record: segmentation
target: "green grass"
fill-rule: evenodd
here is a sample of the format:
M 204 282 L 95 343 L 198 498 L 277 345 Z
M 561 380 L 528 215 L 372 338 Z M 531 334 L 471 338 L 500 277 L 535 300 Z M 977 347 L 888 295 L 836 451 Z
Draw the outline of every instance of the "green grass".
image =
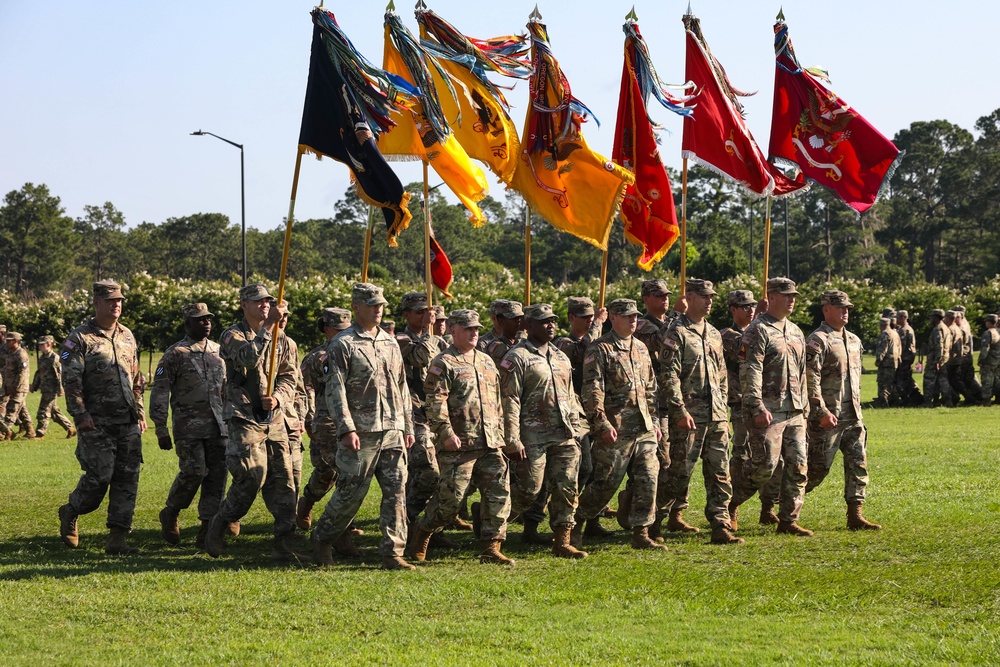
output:
M 977 408 L 867 411 L 871 484 L 866 514 L 886 527 L 880 533 L 847 533 L 839 462 L 826 482 L 808 497 L 800 520 L 817 534 L 811 539 L 784 538 L 755 524 L 756 499 L 746 504 L 740 531 L 747 545 L 719 548 L 708 544 L 701 483 L 693 484 L 689 520 L 704 529 L 699 536 L 669 538 L 669 554 L 634 552 L 623 531 L 607 542 L 588 545 L 591 557 L 579 562 L 553 559 L 543 548 L 521 548 L 515 525 L 505 549 L 519 561 L 513 570 L 477 564 L 471 536 L 459 534 L 460 550 L 435 553 L 417 572 L 391 573 L 377 569 L 377 486 L 358 515 L 368 534 L 358 540 L 366 557 L 329 570 L 269 565 L 270 517 L 259 500 L 244 521 L 244 532 L 217 561 L 194 550 L 195 510 L 182 513 L 182 546 L 168 548 L 159 537 L 157 515 L 176 469 L 175 454 L 159 450 L 151 434 L 147 435 L 133 542 L 143 550 L 136 558 L 109 558 L 103 554 L 105 506 L 80 520 L 81 548 L 70 552 L 59 543 L 56 511 L 79 477 L 71 441 L 55 425 L 43 440 L 0 444 L 0 597 L 0 653 L 3 664 L 367 664 L 829 664 L 995 664 L 1000 653 L 1000 539 L 996 530 L 1000 491 L 996 422 L 1000 408 Z M 874 375 L 864 376 L 866 399 L 874 394 Z

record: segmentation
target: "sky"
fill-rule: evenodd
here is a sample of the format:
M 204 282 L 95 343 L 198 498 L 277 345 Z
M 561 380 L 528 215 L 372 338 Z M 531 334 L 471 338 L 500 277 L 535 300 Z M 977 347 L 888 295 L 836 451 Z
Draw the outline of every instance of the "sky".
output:
M 203 0 L 173 0 L 164 3 L 100 0 L 49 5 L 33 0 L 0 0 L 0 195 L 29 183 L 45 183 L 73 218 L 82 217 L 84 206 L 113 202 L 131 226 L 204 212 L 220 212 L 240 221 L 240 150 L 208 136 L 189 136 L 195 130 L 209 131 L 245 146 L 247 226 L 265 230 L 279 227 L 287 214 L 310 51 L 312 3 L 295 0 L 245 0 L 236 4 Z M 757 0 L 691 0 L 706 39 L 737 88 L 759 93 L 745 100 L 750 130 L 766 152 L 773 87 L 773 21 L 782 4 L 796 53 L 804 66 L 829 70 L 833 90 L 889 137 L 916 121 L 944 119 L 972 131 L 976 120 L 1000 107 L 1000 79 L 987 74 L 1000 59 L 1000 3 L 965 0 L 947 2 L 867 0 L 761 2 Z M 589 145 L 606 156 L 611 154 L 623 55 L 622 25 L 633 1 L 550 0 L 538 3 L 553 49 L 576 95 L 601 121 L 583 126 Z M 681 19 L 689 0 L 638 0 L 633 4 L 656 67 L 663 81 L 681 83 L 684 71 L 684 33 Z M 428 6 L 467 35 L 481 38 L 522 32 L 536 0 L 492 2 L 429 0 Z M 306 156 L 302 166 L 295 211 L 296 220 L 330 217 L 350 182 L 346 166 Z M 357 48 L 373 62 L 382 63 L 384 5 L 378 0 L 326 3 Z M 660 151 L 668 165 L 680 168 L 681 119 L 658 106 L 652 115 L 667 128 Z M 517 129 L 523 126 L 527 85 L 520 81 L 508 97 Z M 403 184 L 421 179 L 420 163 L 393 163 Z M 416 33 L 411 4 L 402 2 L 396 7 L 406 25 Z M 489 175 L 492 196 L 500 198 L 504 189 Z

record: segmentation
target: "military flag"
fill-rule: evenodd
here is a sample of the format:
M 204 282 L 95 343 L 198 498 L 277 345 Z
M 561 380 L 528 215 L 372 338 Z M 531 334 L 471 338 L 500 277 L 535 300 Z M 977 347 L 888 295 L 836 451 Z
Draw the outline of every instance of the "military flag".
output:
M 454 298 L 448 291 L 453 281 L 453 275 L 452 266 L 444 250 L 436 239 L 431 229 L 430 244 L 431 266 L 431 274 L 434 285 L 443 293 L 446 298 Z
M 825 86 L 820 79 L 830 82 L 824 71 L 802 68 L 795 55 L 783 15 L 779 14 L 778 21 L 774 24 L 776 68 L 771 131 L 769 149 L 771 159 L 780 165 L 794 167 L 807 179 L 827 187 L 860 215 L 874 204 L 902 156 L 897 148 L 852 107 Z

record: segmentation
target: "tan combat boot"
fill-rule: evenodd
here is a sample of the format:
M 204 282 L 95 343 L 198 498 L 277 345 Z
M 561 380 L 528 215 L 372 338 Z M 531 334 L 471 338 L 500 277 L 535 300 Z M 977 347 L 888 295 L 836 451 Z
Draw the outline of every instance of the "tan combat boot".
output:
M 774 506 L 772 502 L 762 501 L 759 522 L 760 525 L 773 525 L 777 524 L 779 520 L 773 508 Z
M 734 532 L 738 530 L 738 516 L 739 506 L 734 506 L 731 502 L 728 507 L 728 511 L 730 516 L 730 530 Z
M 515 564 L 514 560 L 501 553 L 501 540 L 482 540 L 485 546 L 484 551 L 480 553 L 479 558 L 480 562 L 504 565 L 510 566 Z
M 365 531 L 361 529 L 356 525 L 353 520 L 348 526 L 348 530 L 351 534 L 351 535 L 355 537 L 364 535 Z
M 304 531 L 310 530 L 312 521 L 311 512 L 313 507 L 313 503 L 303 496 L 299 498 L 296 509 L 295 523 L 298 528 Z
M 414 532 L 410 544 L 410 556 L 415 560 L 419 562 L 424 562 L 433 534 L 432 532 L 424 530 L 416 525 L 413 528 Z
M 666 545 L 657 543 L 651 539 L 648 534 L 648 528 L 644 526 L 638 526 L 633 529 L 633 533 L 631 543 L 632 548 L 637 549 L 658 549 L 664 551 L 669 550 Z
M 529 519 L 525 519 L 524 524 L 524 529 L 521 538 L 524 543 L 534 545 L 551 546 L 554 540 L 539 534 L 538 529 L 539 522 Z
M 459 516 L 456 516 L 453 520 L 447 527 L 453 530 L 468 531 L 473 530 L 473 525 Z
M 166 507 L 159 512 L 159 519 L 161 526 L 161 535 L 166 542 L 171 545 L 177 545 L 180 541 L 180 530 L 178 520 L 178 511 L 170 507 Z
M 345 530 L 331 545 L 340 557 L 358 558 L 362 555 L 354 544 L 349 530 Z
M 77 434 L 77 429 L 71 426 L 69 430 L 67 432 L 66 439 L 74 438 Z
M 332 553 L 332 544 L 320 542 L 314 539 L 313 542 L 313 559 L 315 564 L 319 566 L 331 567 L 335 565 Z
M 628 530 L 632 528 L 629 522 L 629 517 L 631 509 L 633 493 L 627 488 L 618 493 L 618 509 L 615 517 L 618 523 L 623 529 Z
M 726 526 L 717 526 L 712 529 L 711 543 L 723 545 L 732 544 L 744 544 L 745 540 L 741 538 L 734 536 Z
M 685 522 L 682 516 L 682 510 L 671 510 L 667 524 L 667 529 L 672 532 L 699 533 L 700 529 Z
M 806 537 L 813 535 L 813 531 L 804 528 L 793 522 L 788 522 L 779 520 L 776 532 L 778 534 L 787 534 L 795 536 Z
M 109 555 L 134 555 L 139 553 L 138 549 L 128 544 L 126 540 L 127 530 L 119 527 L 111 527 L 106 543 L 105 552 Z
M 383 557 L 382 562 L 382 568 L 388 570 L 416 570 L 415 566 L 407 562 L 403 557 L 397 556 L 393 556 L 389 557 Z
M 847 517 L 847 528 L 852 531 L 863 530 L 880 530 L 882 526 L 868 521 L 862 514 L 863 502 L 853 502 L 848 504 Z
M 652 525 L 648 527 L 647 531 L 649 538 L 658 543 L 662 543 L 665 541 L 662 532 L 662 517 L 657 517 L 654 521 Z
M 570 539 L 571 527 L 567 525 L 553 527 L 554 533 L 554 539 L 552 547 L 552 554 L 558 557 L 574 559 L 582 559 L 588 556 L 587 552 L 578 549 L 570 544 Z
M 58 513 L 60 521 L 60 536 L 64 544 L 69 548 L 74 549 L 78 548 L 79 543 L 79 539 L 77 523 L 77 515 L 73 512 L 72 508 L 69 504 L 65 504 L 59 508 Z
M 581 549 L 583 545 L 582 539 L 583 533 L 583 523 L 577 519 L 575 524 L 571 530 L 570 535 L 570 543 L 574 548 Z
M 221 519 L 220 515 L 216 514 L 210 522 L 208 530 L 205 539 L 205 550 L 212 558 L 218 558 L 222 553 L 225 545 L 224 536 L 228 529 L 229 524 Z
M 239 521 L 235 521 L 228 524 L 226 528 L 228 535 L 235 538 L 239 536 L 241 531 L 241 525 Z
M 285 535 L 281 536 L 274 536 L 271 551 L 271 560 L 275 563 L 296 563 L 301 562 L 302 557 L 299 553 L 295 552 L 290 543 L 291 535 Z

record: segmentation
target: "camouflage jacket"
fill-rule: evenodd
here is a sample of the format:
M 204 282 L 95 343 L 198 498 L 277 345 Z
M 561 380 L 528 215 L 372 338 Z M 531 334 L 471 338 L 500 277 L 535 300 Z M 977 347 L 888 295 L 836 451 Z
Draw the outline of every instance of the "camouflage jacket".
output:
M 773 412 L 805 411 L 807 407 L 807 390 L 805 372 L 805 340 L 800 328 L 788 319 L 779 322 L 768 313 L 764 313 L 749 325 L 741 341 L 741 389 L 743 396 L 744 415 L 754 417 L 766 410 Z
M 219 435 L 226 436 L 228 432 L 224 416 L 224 389 L 226 368 L 221 356 L 219 344 L 206 339 L 202 342 L 193 341 L 189 336 L 167 348 L 160 360 L 155 371 L 150 399 L 149 414 L 158 435 L 168 435 L 167 420 L 169 403 L 174 437 L 180 439 L 200 439 Z
M 435 357 L 429 367 L 425 383 L 426 411 L 429 427 L 436 437 L 436 445 L 442 449 L 444 441 L 455 434 L 461 440 L 463 450 L 487 449 L 499 449 L 504 446 L 499 376 L 496 366 L 488 355 L 476 348 L 471 360 L 464 358 L 454 346 L 450 347 Z
M 300 368 L 306 393 L 306 403 L 305 426 L 309 433 L 313 432 L 313 422 L 330 422 L 330 417 L 325 398 L 325 382 L 327 358 L 327 343 L 323 343 L 310 351 L 303 359 Z
M 945 325 L 949 332 L 949 338 L 950 344 L 948 361 L 946 363 L 950 366 L 956 366 L 961 364 L 963 356 L 964 345 L 963 342 L 963 335 L 960 327 L 952 322 L 952 325 Z
M 657 416 L 656 397 L 656 379 L 652 369 L 652 363 L 647 347 L 633 337 L 624 339 L 612 330 L 599 338 L 588 348 L 584 362 L 583 405 L 593 433 L 598 436 L 614 428 L 621 436 L 632 437 L 654 430 L 654 420 Z
M 664 321 L 658 320 L 647 312 L 638 319 L 634 337 L 640 340 L 646 345 L 652 364 L 654 374 L 659 378 L 659 345 L 664 333 L 678 313 L 671 311 L 665 315 Z
M 494 329 L 481 338 L 477 344 L 477 349 L 487 353 L 494 362 L 495 365 L 499 365 L 507 352 L 523 338 L 522 332 L 519 331 L 514 340 L 507 339 Z
M 398 430 L 407 435 L 413 435 L 412 413 L 402 357 L 395 338 L 380 328 L 370 335 L 354 323 L 350 327 L 332 339 L 328 346 L 327 372 L 325 390 L 328 411 L 336 424 L 338 437 L 350 432 L 371 433 Z
M 62 379 L 68 411 L 76 420 L 88 412 L 97 424 L 125 424 L 138 422 L 145 419 L 143 399 L 144 379 L 138 360 L 138 349 L 131 331 L 118 322 L 112 330 L 101 329 L 94 318 L 73 330 L 64 342 L 60 356 L 62 363 Z
M 967 321 L 963 319 L 960 328 L 962 335 L 962 358 L 961 363 L 964 365 L 971 365 L 973 356 L 973 337 Z
M 583 383 L 583 364 L 587 348 L 601 335 L 600 326 L 595 324 L 591 326 L 587 333 L 582 337 L 577 339 L 570 335 L 559 337 L 552 343 L 569 358 L 573 372 L 573 385 L 575 393 L 580 396 Z
M 806 371 L 810 409 L 810 420 L 815 421 L 830 413 L 839 418 L 844 401 L 850 399 L 856 419 L 862 419 L 860 393 L 862 366 L 862 344 L 859 337 L 845 329 L 839 333 L 823 322 L 806 340 Z
M 685 315 L 681 315 L 674 320 L 664 333 L 659 345 L 660 361 L 659 388 L 660 404 L 666 406 L 671 423 L 690 416 L 698 423 L 724 421 L 728 420 L 728 381 L 722 337 L 718 330 L 704 319 L 700 328 Z
M 271 330 L 263 326 L 254 332 L 244 318 L 223 332 L 220 339 L 220 354 L 226 365 L 226 398 L 223 415 L 226 420 L 236 417 L 251 422 L 265 422 L 269 416 L 261 407 L 261 397 L 267 394 L 268 375 L 267 370 L 273 342 Z M 276 365 L 272 395 L 278 402 L 277 413 L 282 414 L 285 406 L 294 403 L 296 394 L 296 367 L 289 359 L 287 337 L 281 336 L 277 344 Z
M 951 333 L 947 326 L 941 321 L 931 329 L 928 342 L 927 361 L 927 366 L 944 365 L 949 361 L 952 345 Z
M 414 423 L 426 424 L 424 383 L 426 378 L 427 368 L 434 357 L 442 351 L 441 339 L 432 334 L 420 334 L 414 331 L 407 326 L 404 331 L 395 335 L 403 359 L 413 414 Z
M 30 387 L 30 391 L 36 391 L 40 390 L 44 396 L 57 396 L 62 395 L 61 376 L 61 366 L 58 360 L 58 356 L 55 352 L 51 351 L 39 355 L 37 369 Z
M 569 358 L 551 343 L 547 345 L 544 353 L 527 339 L 520 342 L 506 354 L 500 365 L 505 441 L 510 451 L 517 451 L 525 446 L 564 442 L 572 438 L 585 435 L 588 429 L 583 424 L 583 410 L 572 384 L 572 367 Z
M 284 352 L 287 356 L 286 362 L 293 367 L 295 376 L 295 389 L 294 400 L 285 404 L 283 412 L 286 428 L 290 433 L 299 431 L 304 428 L 308 407 L 308 397 L 306 392 L 303 378 L 298 359 L 297 343 L 282 332 L 280 337 L 288 342 Z
M 982 338 L 979 359 L 979 367 L 994 369 L 1000 367 L 1000 329 L 995 327 L 985 330 Z
M 901 363 L 905 365 L 911 365 L 916 356 L 916 350 L 915 335 L 913 329 L 907 324 L 897 329 L 900 338 L 901 352 Z
M 900 360 L 900 343 L 898 335 L 891 328 L 887 328 L 881 332 L 876 344 L 876 366 L 880 369 L 894 369 L 898 367 Z
M 30 382 L 29 357 L 23 346 L 19 346 L 15 351 L 7 350 L 3 360 L 4 365 L 3 376 L 3 394 L 8 395 L 25 393 L 29 391 Z
M 720 332 L 723 342 L 723 350 L 727 369 L 728 391 L 727 403 L 738 410 L 742 400 L 739 372 L 740 368 L 739 351 L 744 329 L 739 328 L 735 323 Z

